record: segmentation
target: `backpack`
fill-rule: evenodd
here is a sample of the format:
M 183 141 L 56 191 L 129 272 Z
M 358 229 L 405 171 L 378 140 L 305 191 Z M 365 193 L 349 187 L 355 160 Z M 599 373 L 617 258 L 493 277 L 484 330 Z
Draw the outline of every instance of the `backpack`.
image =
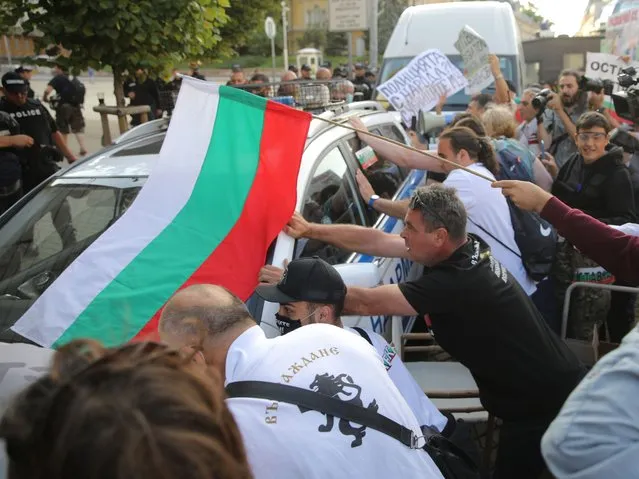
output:
M 86 90 L 85 86 L 75 75 L 71 81 L 75 90 L 74 99 L 74 103 L 77 103 L 79 105 L 83 105 L 85 101 Z
M 550 274 L 555 258 L 557 239 L 557 234 L 552 225 L 540 217 L 537 213 L 525 211 L 517 207 L 508 197 L 507 202 L 509 208 L 511 220 L 515 235 L 515 241 L 521 254 L 516 253 L 492 235 L 478 225 L 483 230 L 506 248 L 521 258 L 528 275 L 535 281 L 540 281 Z M 515 154 L 511 149 L 506 148 L 502 142 L 498 141 L 495 145 L 500 166 L 500 170 L 497 176 L 497 180 L 516 180 L 533 182 L 533 177 L 520 157 Z

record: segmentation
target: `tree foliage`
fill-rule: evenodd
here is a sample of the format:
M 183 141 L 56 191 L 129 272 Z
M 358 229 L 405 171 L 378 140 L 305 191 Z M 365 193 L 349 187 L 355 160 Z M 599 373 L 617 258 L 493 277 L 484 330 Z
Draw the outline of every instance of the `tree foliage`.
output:
M 114 84 L 118 101 L 123 102 L 122 85 L 122 74 L 138 65 L 144 66 L 153 70 L 159 70 L 169 62 L 177 62 L 185 59 L 208 58 L 221 39 L 220 32 L 222 27 L 228 20 L 226 10 L 229 6 L 229 0 L 34 0 L 2 0 L 0 4 L 0 19 L 4 24 L 19 23 L 23 31 L 36 33 L 36 48 L 44 48 L 51 45 L 60 45 L 71 54 L 65 61 L 71 69 L 78 69 L 111 67 L 114 74 Z
M 265 41 L 264 22 L 267 16 L 273 17 L 277 26 L 277 35 L 276 44 L 281 45 L 281 21 L 281 13 L 280 0 L 231 0 L 231 6 L 226 11 L 229 20 L 220 28 L 220 36 L 224 39 L 215 46 L 215 57 L 224 57 L 243 52 L 255 46 L 260 51 L 264 50 L 266 55 L 270 55 L 270 42 Z M 254 44 L 256 39 L 260 45 Z
M 409 2 L 406 0 L 379 0 L 378 21 L 378 52 L 384 52 L 390 38 L 399 18 L 405 9 L 409 6 Z M 367 45 L 369 44 L 369 34 L 368 31 L 365 37 Z

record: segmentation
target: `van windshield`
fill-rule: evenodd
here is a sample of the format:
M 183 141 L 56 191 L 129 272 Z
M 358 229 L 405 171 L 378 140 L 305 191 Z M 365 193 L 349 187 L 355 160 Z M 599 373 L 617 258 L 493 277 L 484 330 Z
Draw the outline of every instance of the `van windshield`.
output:
M 407 65 L 414 58 L 408 57 L 395 58 L 385 59 L 381 71 L 378 84 L 385 82 Z M 511 81 L 516 85 L 518 84 L 516 61 L 515 56 L 499 56 L 501 68 L 501 70 L 505 78 Z M 464 111 L 471 99 L 470 96 L 465 94 L 463 89 L 448 98 L 447 104 L 443 107 L 445 111 Z M 447 55 L 451 62 L 461 71 L 463 71 L 463 61 L 460 55 Z M 494 93 L 494 86 L 491 86 L 484 90 L 484 93 Z

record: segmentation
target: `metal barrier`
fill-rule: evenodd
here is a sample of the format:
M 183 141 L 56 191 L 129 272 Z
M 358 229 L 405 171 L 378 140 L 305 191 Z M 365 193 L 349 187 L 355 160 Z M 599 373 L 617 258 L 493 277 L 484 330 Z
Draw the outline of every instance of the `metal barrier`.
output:
M 346 78 L 327 80 L 301 80 L 270 82 L 264 82 L 236 85 L 231 86 L 290 106 L 307 110 L 316 110 L 356 101 L 367 100 L 366 93 L 359 85 L 355 85 Z
M 574 290 L 579 287 L 595 289 L 599 289 L 631 293 L 639 293 L 639 288 L 635 287 L 631 287 L 611 285 L 583 282 L 574 282 L 567 288 L 564 302 L 562 314 L 561 337 L 562 339 L 566 339 L 570 303 L 571 299 L 571 295 Z

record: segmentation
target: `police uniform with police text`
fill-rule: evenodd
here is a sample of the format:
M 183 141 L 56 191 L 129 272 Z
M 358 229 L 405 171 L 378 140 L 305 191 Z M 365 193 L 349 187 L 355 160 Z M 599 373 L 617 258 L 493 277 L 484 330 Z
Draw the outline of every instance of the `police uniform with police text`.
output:
M 38 100 L 28 99 L 24 105 L 20 106 L 11 103 L 3 97 L 0 101 L 0 110 L 9 114 L 19 124 L 21 134 L 32 137 L 34 141 L 34 147 L 22 150 L 19 155 L 23 165 L 23 179 L 24 193 L 28 192 L 49 176 L 59 169 L 55 162 L 40 156 L 40 150 L 44 147 L 54 148 L 52 134 L 58 131 L 54 120 L 46 108 Z
M 0 215 L 9 208 L 22 196 L 22 172 L 20 163 L 20 159 L 15 148 L 8 147 L 0 150 Z M 20 128 L 18 124 L 8 113 L 0 111 L 0 136 L 14 136 L 20 134 Z

